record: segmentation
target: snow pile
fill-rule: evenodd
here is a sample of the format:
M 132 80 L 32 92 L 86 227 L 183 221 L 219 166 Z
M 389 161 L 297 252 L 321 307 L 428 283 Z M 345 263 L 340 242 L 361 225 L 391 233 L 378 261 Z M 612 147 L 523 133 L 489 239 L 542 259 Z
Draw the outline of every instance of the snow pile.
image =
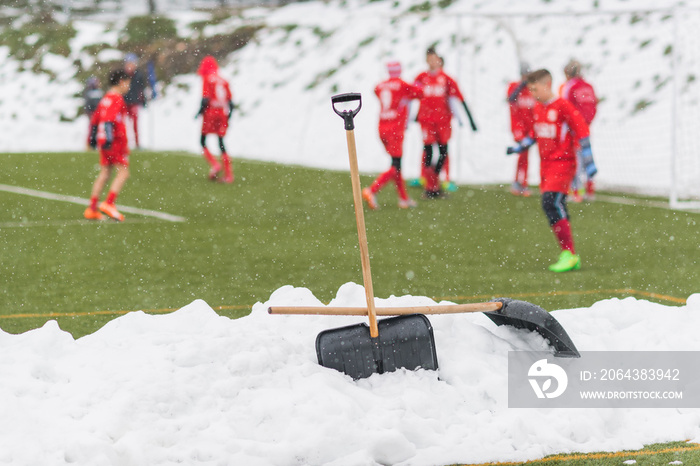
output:
M 545 349 L 545 343 L 537 334 L 494 325 L 482 314 L 431 316 L 440 366 L 439 374 L 427 371 L 402 371 L 355 382 L 343 374 L 317 365 L 314 347 L 315 336 L 322 330 L 364 321 L 360 318 L 331 316 L 271 316 L 265 311 L 269 305 L 321 305 L 308 289 L 286 286 L 275 291 L 266 303 L 256 303 L 250 316 L 235 320 L 219 316 L 205 303 L 198 300 L 172 314 L 153 316 L 137 311 L 114 320 L 94 334 L 75 340 L 51 321 L 42 328 L 19 335 L 0 334 L 0 398 L 2 402 L 0 463 L 22 464 L 161 465 L 169 464 L 324 465 L 436 465 L 462 462 L 521 461 L 559 452 L 635 449 L 649 443 L 700 438 L 700 411 L 688 409 L 634 409 L 540 410 L 507 408 L 507 355 L 510 350 Z M 581 350 L 700 350 L 694 331 L 700 324 L 700 295 L 692 295 L 684 307 L 669 307 L 631 298 L 600 301 L 588 309 L 559 310 L 553 313 Z M 331 306 L 363 306 L 363 287 L 351 283 L 341 286 Z M 379 307 L 432 304 L 429 298 L 405 296 L 377 300 Z

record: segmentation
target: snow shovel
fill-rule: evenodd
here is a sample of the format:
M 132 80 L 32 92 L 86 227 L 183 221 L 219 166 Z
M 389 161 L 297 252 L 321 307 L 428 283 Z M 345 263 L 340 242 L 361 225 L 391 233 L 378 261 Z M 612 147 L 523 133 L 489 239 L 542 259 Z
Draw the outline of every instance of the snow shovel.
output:
M 579 358 L 580 354 L 573 342 L 561 325 L 552 315 L 543 309 L 531 303 L 507 298 L 498 298 L 490 302 L 483 303 L 398 307 L 376 308 L 376 314 L 382 316 L 414 314 L 442 314 L 476 312 L 482 312 L 497 325 L 507 325 L 536 332 L 545 338 L 554 351 L 553 356 L 567 358 Z M 270 314 L 301 314 L 324 315 L 363 315 L 367 312 L 365 308 L 349 307 L 304 307 L 298 306 L 294 307 L 272 306 L 267 309 Z
M 566 358 L 579 358 L 580 354 L 572 341 L 560 323 L 549 313 L 532 303 L 504 298 L 499 298 L 493 301 L 502 304 L 502 309 L 483 313 L 497 325 L 507 325 L 536 332 L 543 336 L 554 349 L 554 356 Z
M 375 373 L 389 372 L 404 367 L 409 369 L 421 367 L 435 371 L 438 367 L 432 328 L 424 314 L 438 314 L 468 312 L 483 312 L 497 325 L 508 325 L 537 332 L 545 338 L 554 349 L 554 357 L 581 357 L 568 335 L 556 319 L 543 309 L 531 303 L 504 298 L 499 298 L 489 303 L 381 308 L 375 308 L 369 263 L 369 259 L 361 196 L 354 135 L 354 117 L 361 109 L 361 96 L 357 94 L 343 94 L 332 97 L 333 110 L 344 119 L 350 160 L 351 175 L 367 304 L 367 308 L 331 307 L 272 306 L 267 310 L 271 314 L 358 315 L 368 315 L 370 323 L 369 329 L 365 324 L 355 325 L 322 332 L 318 335 L 316 345 L 319 364 L 345 373 L 356 379 L 367 377 Z M 337 110 L 336 103 L 359 101 L 357 109 L 342 112 Z M 377 322 L 376 315 L 399 316 Z
M 356 379 L 368 377 L 375 373 L 391 372 L 401 368 L 412 370 L 420 368 L 428 370 L 437 370 L 438 366 L 432 327 L 425 315 L 415 314 L 390 318 L 377 322 L 362 201 L 354 133 L 354 118 L 361 109 L 362 102 L 360 93 L 349 93 L 333 96 L 331 100 L 334 112 L 344 119 L 350 164 L 350 169 L 363 277 L 367 307 L 363 313 L 369 317 L 369 327 L 365 324 L 354 325 L 323 331 L 317 336 L 316 345 L 318 361 L 320 365 L 338 370 Z M 349 110 L 338 110 L 338 104 L 357 102 L 356 108 Z

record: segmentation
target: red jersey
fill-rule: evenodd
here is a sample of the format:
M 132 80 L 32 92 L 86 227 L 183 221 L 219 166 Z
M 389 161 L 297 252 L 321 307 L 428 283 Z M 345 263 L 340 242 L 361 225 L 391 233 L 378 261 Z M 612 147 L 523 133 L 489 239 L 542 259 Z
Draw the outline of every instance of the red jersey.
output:
M 538 145 L 541 158 L 543 162 L 550 160 L 570 159 L 575 162 L 575 157 L 574 143 L 583 138 L 589 136 L 589 127 L 580 112 L 569 102 L 561 98 L 556 98 L 545 104 L 537 104 L 533 109 L 533 124 L 534 136 Z
M 407 83 L 398 77 L 394 77 L 378 84 L 375 88 L 375 93 L 379 99 L 380 103 L 380 124 L 393 122 L 400 126 L 405 127 L 408 116 L 408 105 L 411 99 L 421 98 L 422 93 L 420 89 Z
M 229 102 L 232 100 L 232 95 L 229 84 L 225 79 L 220 77 L 217 73 L 213 72 L 203 76 L 203 86 L 202 97 L 209 99 L 208 105 L 205 112 L 213 110 L 224 110 L 227 114 Z
M 104 126 L 108 122 L 113 122 L 113 147 L 127 147 L 127 135 L 125 121 L 127 113 L 127 107 L 125 102 L 123 96 L 115 92 L 111 91 L 106 93 L 100 101 L 97 108 L 93 114 L 91 120 L 91 125 L 97 125 L 98 129 L 97 137 L 98 145 L 102 146 L 106 140 L 106 136 Z
M 203 88 L 202 97 L 208 99 L 208 103 L 203 115 L 201 134 L 216 134 L 222 138 L 227 132 L 229 121 L 229 103 L 232 99 L 232 95 L 229 84 L 226 80 L 213 71 L 202 76 L 203 82 Z
M 510 97 L 520 85 L 521 87 L 521 82 L 514 82 L 509 85 L 507 94 L 509 103 L 511 122 L 511 130 L 515 140 L 519 141 L 526 137 L 532 136 L 533 117 L 532 110 L 537 101 L 532 96 L 527 86 L 523 86 L 513 101 Z
M 598 101 L 592 86 L 580 77 L 576 77 L 567 81 L 561 88 L 561 97 L 572 103 L 577 110 L 579 110 L 586 122 L 590 125 L 596 114 L 597 106 Z
M 449 104 L 449 97 L 455 97 L 461 101 L 465 100 L 464 99 L 455 80 L 450 77 L 441 70 L 434 73 L 427 71 L 418 75 L 415 80 L 414 85 L 422 90 L 423 95 L 420 101 L 420 105 L 417 117 L 417 122 L 441 122 L 451 120 L 452 114 Z

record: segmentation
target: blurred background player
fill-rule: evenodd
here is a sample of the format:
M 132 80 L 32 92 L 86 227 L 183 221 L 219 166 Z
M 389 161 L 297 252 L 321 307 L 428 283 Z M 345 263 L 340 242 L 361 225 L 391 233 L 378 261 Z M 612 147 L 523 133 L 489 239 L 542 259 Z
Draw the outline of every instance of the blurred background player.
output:
M 555 95 L 552 90 L 552 76 L 548 70 L 540 69 L 529 74 L 527 80 L 531 95 L 540 103 L 533 108 L 533 118 L 534 140 L 538 145 L 540 156 L 540 190 L 542 194 L 542 207 L 562 251 L 557 262 L 549 266 L 549 271 L 562 272 L 581 269 L 581 258 L 576 254 L 566 201 L 566 197 L 576 172 L 576 143 L 592 159 L 588 125 L 577 109 L 569 102 Z M 527 147 L 521 143 L 508 149 L 507 153 L 519 153 Z M 594 166 L 587 166 L 588 172 L 594 172 Z
M 510 113 L 511 129 L 515 143 L 527 147 L 531 146 L 533 137 L 532 130 L 532 109 L 535 104 L 535 100 L 530 93 L 528 88 L 526 79 L 529 72 L 529 65 L 521 62 L 520 67 L 521 81 L 510 83 L 507 93 L 507 98 L 509 105 Z M 515 179 L 511 186 L 511 193 L 518 196 L 530 196 L 530 191 L 528 187 L 528 155 L 529 149 L 526 148 L 519 153 L 516 168 Z
M 408 197 L 401 171 L 401 160 L 403 153 L 403 141 L 408 118 L 408 107 L 410 100 L 421 97 L 421 90 L 407 83 L 400 78 L 402 65 L 398 62 L 389 62 L 386 67 L 390 78 L 375 86 L 375 92 L 380 102 L 380 110 L 378 131 L 380 138 L 392 160 L 391 167 L 377 178 L 370 187 L 363 189 L 362 194 L 370 209 L 378 209 L 376 193 L 390 181 L 394 181 L 399 198 L 398 207 L 403 208 L 415 207 L 417 203 Z
M 232 183 L 234 179 L 231 160 L 226 150 L 223 139 L 227 131 L 229 120 L 233 112 L 234 107 L 231 90 L 228 82 L 218 74 L 218 64 L 213 56 L 205 56 L 201 63 L 198 72 L 203 81 L 203 87 L 201 105 L 196 117 L 203 116 L 201 135 L 200 140 L 204 157 L 210 165 L 209 179 L 217 180 L 223 165 L 224 178 L 223 182 Z M 217 134 L 221 156 L 221 164 L 218 163 L 206 146 L 206 134 Z
M 134 134 L 134 141 L 136 148 L 140 148 L 139 131 L 138 127 L 139 107 L 146 107 L 146 99 L 145 95 L 146 85 L 146 78 L 143 72 L 138 69 L 138 58 L 134 53 L 130 53 L 125 56 L 124 65 L 124 70 L 131 80 L 131 85 L 128 91 L 124 97 L 127 107 L 128 115 L 132 122 Z
M 567 81 L 560 87 L 560 96 L 572 103 L 574 107 L 578 110 L 586 121 L 590 128 L 590 126 L 596 114 L 598 101 L 593 87 L 582 78 L 582 64 L 573 58 L 564 66 L 564 73 Z M 578 166 L 577 172 L 572 185 L 572 192 L 575 203 L 584 200 L 593 200 L 595 190 L 593 178 L 588 176 L 585 170 L 585 161 L 581 160 L 581 155 L 580 148 L 577 148 Z M 581 191 L 585 192 L 582 197 Z
M 442 195 L 439 176 L 448 156 L 448 142 L 451 136 L 451 129 L 452 112 L 449 100 L 452 96 L 464 103 L 464 99 L 455 80 L 448 76 L 442 69 L 443 60 L 431 46 L 426 53 L 426 61 L 428 65 L 428 70 L 418 75 L 413 84 L 423 92 L 416 120 L 421 124 L 424 148 L 422 160 L 421 177 L 425 179 L 425 198 L 435 198 Z M 438 144 L 439 157 L 435 165 L 432 165 L 433 151 L 433 144 Z
M 109 78 L 110 88 L 100 101 L 91 119 L 91 129 L 89 139 L 89 145 L 94 148 L 99 146 L 100 156 L 100 171 L 94 183 L 91 195 L 90 204 L 83 214 L 85 218 L 91 220 L 99 220 L 103 218 L 102 213 L 118 221 L 124 221 L 124 216 L 115 208 L 115 201 L 129 176 L 129 152 L 125 121 L 127 113 L 127 107 L 123 96 L 128 91 L 130 84 L 130 78 L 124 70 L 119 69 L 111 72 Z M 113 170 L 117 171 L 108 193 L 106 200 L 98 205 L 98 201 L 104 187 L 111 176 Z
M 84 106 L 84 111 L 88 118 L 88 135 L 90 130 L 92 116 L 96 109 L 104 93 L 100 87 L 100 83 L 98 77 L 92 76 L 87 79 L 85 88 L 83 92 Z

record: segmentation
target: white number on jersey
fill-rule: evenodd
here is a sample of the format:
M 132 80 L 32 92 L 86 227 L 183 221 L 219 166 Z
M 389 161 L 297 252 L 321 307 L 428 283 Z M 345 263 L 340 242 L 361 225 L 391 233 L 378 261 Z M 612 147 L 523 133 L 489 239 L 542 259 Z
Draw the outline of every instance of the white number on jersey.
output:
M 540 122 L 535 123 L 533 128 L 538 138 L 547 139 L 555 139 L 557 132 L 557 127 L 555 124 Z

